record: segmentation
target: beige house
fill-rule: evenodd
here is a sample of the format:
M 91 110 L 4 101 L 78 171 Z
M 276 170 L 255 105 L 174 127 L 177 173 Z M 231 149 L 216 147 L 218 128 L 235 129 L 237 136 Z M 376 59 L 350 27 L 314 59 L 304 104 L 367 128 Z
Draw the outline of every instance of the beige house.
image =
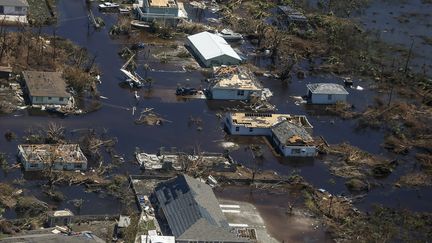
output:
M 24 71 L 23 76 L 25 83 L 27 93 L 30 100 L 33 105 L 66 105 L 69 103 L 71 96 L 66 90 L 67 87 L 66 82 L 62 77 L 62 74 L 58 72 L 51 72 L 29 71 Z

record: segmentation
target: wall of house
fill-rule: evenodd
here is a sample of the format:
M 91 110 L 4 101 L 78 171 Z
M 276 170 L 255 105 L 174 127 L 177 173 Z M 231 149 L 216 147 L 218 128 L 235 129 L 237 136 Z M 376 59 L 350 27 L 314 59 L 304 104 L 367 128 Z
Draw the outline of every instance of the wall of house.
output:
M 27 7 L 23 7 L 7 6 L 0 6 L 0 14 L 11 15 L 27 15 Z
M 225 125 L 231 135 L 235 135 L 252 136 L 270 136 L 271 134 L 271 129 L 269 128 L 249 128 L 242 125 L 237 125 L 233 124 L 231 119 L 228 116 L 225 120 Z
M 334 94 L 330 95 L 324 94 L 311 94 L 310 97 L 310 102 L 313 104 L 334 104 L 339 101 L 346 101 L 347 97 L 347 95 L 343 94 Z
M 211 93 L 212 95 L 212 99 L 227 100 L 249 100 L 251 95 L 251 94 L 256 91 L 248 90 L 228 89 L 210 88 Z
M 67 105 L 69 101 L 69 98 L 67 97 L 45 97 L 31 96 L 31 100 L 32 104 L 37 105 Z M 60 99 L 63 98 L 63 100 Z
M 291 146 L 279 145 L 279 148 L 282 153 L 285 157 L 312 157 L 316 156 L 317 153 L 316 148 L 315 146 Z

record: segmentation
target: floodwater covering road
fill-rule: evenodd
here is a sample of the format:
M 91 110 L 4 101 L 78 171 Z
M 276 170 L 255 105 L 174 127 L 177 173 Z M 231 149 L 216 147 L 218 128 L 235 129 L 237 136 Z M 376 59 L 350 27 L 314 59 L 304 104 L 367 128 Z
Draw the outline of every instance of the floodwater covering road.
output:
M 247 144 L 225 135 L 222 122 L 216 115 L 221 110 L 215 109 L 220 103 L 203 100 L 178 100 L 175 96 L 175 89 L 178 83 L 199 86 L 205 77 L 200 71 L 178 72 L 149 71 L 148 75 L 154 79 L 153 92 L 141 90 L 137 93 L 143 98 L 136 100 L 132 91 L 118 87 L 124 78 L 119 70 L 125 61 L 117 54 L 127 41 L 121 38 L 113 39 L 108 34 L 109 28 L 116 20 L 116 14 L 100 14 L 94 6 L 93 12 L 104 19 L 107 27 L 97 31 L 88 28 L 86 1 L 77 1 L 59 0 L 58 4 L 59 22 L 56 28 L 57 35 L 69 39 L 79 46 L 84 47 L 92 54 L 97 56 L 96 62 L 102 72 L 101 78 L 102 82 L 98 88 L 101 95 L 108 98 L 102 100 L 103 106 L 99 111 L 83 115 L 61 118 L 57 116 L 32 115 L 26 110 L 18 111 L 12 114 L 0 116 L 0 131 L 3 133 L 9 130 L 22 137 L 27 129 L 45 127 L 51 122 L 59 123 L 67 129 L 67 135 L 73 137 L 72 130 L 93 128 L 100 131 L 106 129 L 109 135 L 118 139 L 116 150 L 127 160 L 115 173 L 140 174 L 140 168 L 132 162 L 136 146 L 146 152 L 155 153 L 159 147 L 175 147 L 189 152 L 198 147 L 201 151 L 222 152 L 221 142 L 228 140 L 240 143 L 240 149 L 231 153 L 234 159 L 247 166 L 252 164 L 253 158 Z M 326 115 L 317 108 L 306 108 L 302 105 L 296 105 L 291 96 L 300 96 L 306 93 L 306 84 L 316 82 L 342 82 L 342 78 L 329 75 L 310 76 L 301 81 L 295 77 L 287 87 L 278 80 L 263 77 L 259 78 L 265 87 L 273 91 L 271 102 L 277 106 L 277 113 L 306 114 L 314 127 L 314 136 L 322 136 L 331 144 L 347 142 L 370 153 L 390 156 L 381 145 L 384 136 L 381 130 L 357 130 L 356 122 Z M 405 208 L 416 211 L 432 211 L 432 192 L 429 188 L 407 189 L 394 188 L 393 184 L 401 174 L 413 164 L 404 160 L 390 177 L 380 180 L 381 185 L 372 189 L 356 206 L 367 211 L 374 204 L 383 204 L 390 207 Z M 272 151 L 263 143 L 264 157 L 261 170 L 272 169 L 283 175 L 288 175 L 295 171 L 316 187 L 325 189 L 334 194 L 350 194 L 344 184 L 344 180 L 332 175 L 325 164 L 318 158 L 312 161 L 294 161 L 275 157 Z M 103 196 L 86 192 L 83 186 L 73 186 L 59 189 L 67 198 L 61 203 L 52 202 L 60 208 L 73 208 L 73 199 L 85 199 L 80 214 L 102 214 L 119 213 L 122 209 L 121 203 L 107 195 Z M 408 24 L 406 31 L 396 28 L 401 25 L 398 21 L 388 20 L 375 14 L 382 6 L 373 3 L 370 11 L 366 9 L 364 17 L 360 17 L 368 28 L 393 28 L 397 30 L 383 34 L 384 39 L 395 40 L 389 33 L 400 36 L 399 40 L 403 45 L 411 41 L 403 36 L 412 29 Z M 349 101 L 358 109 L 367 107 L 367 101 L 372 101 L 376 94 L 369 89 L 368 82 L 355 79 L 356 84 L 363 86 L 365 91 L 350 89 Z M 137 125 L 133 122 L 144 108 L 152 108 L 165 119 L 169 121 L 160 126 L 149 126 Z M 20 139 L 9 142 L 2 138 L 0 142 L 0 152 L 6 153 L 10 164 L 16 163 L 15 155 Z M 49 201 L 40 190 L 38 181 L 28 180 L 23 187 L 28 189 L 26 193 L 34 195 L 42 200 Z M 22 178 L 23 174 L 20 170 L 13 170 L 7 173 L 0 174 L 0 181 L 12 181 Z M 191 116 L 203 119 L 202 132 L 188 125 Z M 273 211 L 264 206 L 264 202 L 260 200 L 263 218 L 272 220 Z M 416 48 L 428 50 L 432 53 L 431 47 L 416 42 Z M 3 215 L 8 218 L 16 217 L 14 212 L 8 211 Z M 153 69 L 164 70 L 164 64 L 154 64 Z M 422 60 L 419 55 L 418 63 L 432 60 L 428 55 Z M 385 27 L 377 23 L 387 22 L 397 26 Z M 53 31 L 52 27 L 45 27 L 44 32 L 50 35 Z M 145 62 L 145 59 L 138 63 L 140 69 Z M 135 105 L 137 112 L 133 116 L 132 109 Z M 109 158 L 104 163 L 110 163 Z M 277 231 L 277 225 L 272 230 Z M 268 203 L 275 202 L 268 199 Z M 419 32 L 412 35 L 418 36 Z

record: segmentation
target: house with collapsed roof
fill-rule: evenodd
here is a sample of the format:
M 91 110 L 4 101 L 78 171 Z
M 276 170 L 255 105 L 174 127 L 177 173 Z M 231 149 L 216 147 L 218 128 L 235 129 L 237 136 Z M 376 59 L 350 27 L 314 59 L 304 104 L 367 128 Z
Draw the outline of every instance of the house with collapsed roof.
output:
M 277 10 L 279 14 L 279 18 L 281 19 L 281 24 L 285 25 L 296 24 L 302 26 L 302 25 L 306 25 L 308 20 L 307 19 L 305 15 L 299 11 L 289 6 L 283 5 L 285 6 L 279 6 L 278 5 Z
M 312 135 L 311 137 L 313 127 L 305 116 L 301 115 L 277 114 L 249 113 L 228 113 L 225 119 L 225 127 L 228 133 L 232 135 L 253 136 L 264 136 L 268 137 L 282 154 L 287 157 L 312 157 L 316 155 L 316 149 Z
M 160 219 L 166 221 L 171 234 L 175 237 L 177 243 L 204 242 L 235 243 L 242 242 L 249 242 L 249 240 L 243 238 L 239 238 L 233 229 L 229 225 L 210 186 L 198 180 L 186 175 L 180 175 L 175 178 L 159 183 L 154 190 L 154 195 L 156 199 L 156 211 Z
M 30 71 L 23 71 L 23 78 L 25 85 L 25 90 L 31 103 L 34 105 L 68 105 L 72 96 L 67 92 L 67 85 L 60 72 L 52 72 Z
M 18 156 L 22 164 L 25 171 L 38 171 L 47 169 L 60 170 L 87 170 L 87 159 L 80 148 L 78 144 L 23 144 L 18 146 Z
M 315 83 L 313 84 L 307 84 L 307 98 L 309 103 L 314 104 L 335 104 L 338 102 L 346 102 L 348 94 L 349 94 L 343 86 L 338 84 L 330 83 Z
M 317 152 L 314 143 L 314 141 L 310 134 L 306 130 L 305 128 L 297 123 L 293 123 L 288 121 L 284 121 L 279 123 L 271 128 L 271 137 L 274 144 L 285 157 L 311 157 L 315 156 Z
M 223 66 L 219 67 L 213 67 L 214 78 L 209 79 L 210 84 L 208 90 L 208 95 L 210 99 L 225 100 L 250 100 L 255 97 L 259 99 L 262 95 L 263 88 L 261 84 L 257 81 L 255 75 L 247 69 L 243 67 L 237 66 Z
M 27 0 L 0 0 L 0 18 L 3 20 L 10 22 L 18 22 L 27 23 L 27 15 L 29 7 Z
M 193 35 L 187 37 L 186 45 L 192 50 L 194 56 L 198 58 L 202 65 L 209 67 L 225 65 L 236 65 L 241 63 L 242 59 L 226 41 L 225 39 L 217 35 L 207 32 L 202 32 L 197 34 Z

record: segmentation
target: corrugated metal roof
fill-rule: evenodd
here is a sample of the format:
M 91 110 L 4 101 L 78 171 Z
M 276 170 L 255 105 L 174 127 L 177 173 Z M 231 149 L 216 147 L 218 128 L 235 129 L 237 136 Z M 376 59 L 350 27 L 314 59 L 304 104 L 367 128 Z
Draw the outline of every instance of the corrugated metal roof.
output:
M 178 177 L 159 184 L 155 189 L 155 194 L 167 220 L 173 235 L 178 239 L 184 239 L 204 241 L 219 241 L 244 242 L 244 240 L 238 238 L 233 234 L 229 232 L 229 226 L 216 198 L 212 190 L 208 185 L 186 175 L 179 175 Z
M 219 56 L 226 55 L 241 61 L 240 57 L 226 41 L 221 37 L 211 33 L 207 32 L 202 32 L 194 35 L 188 36 L 188 40 L 190 41 L 206 60 L 208 60 Z
M 349 94 L 342 85 L 331 83 L 317 83 L 313 84 L 308 84 L 307 86 L 310 91 L 315 94 L 344 94 L 348 95 Z
M 0 0 L 0 6 L 14 6 L 23 7 L 27 7 L 29 6 L 27 1 L 25 0 Z

